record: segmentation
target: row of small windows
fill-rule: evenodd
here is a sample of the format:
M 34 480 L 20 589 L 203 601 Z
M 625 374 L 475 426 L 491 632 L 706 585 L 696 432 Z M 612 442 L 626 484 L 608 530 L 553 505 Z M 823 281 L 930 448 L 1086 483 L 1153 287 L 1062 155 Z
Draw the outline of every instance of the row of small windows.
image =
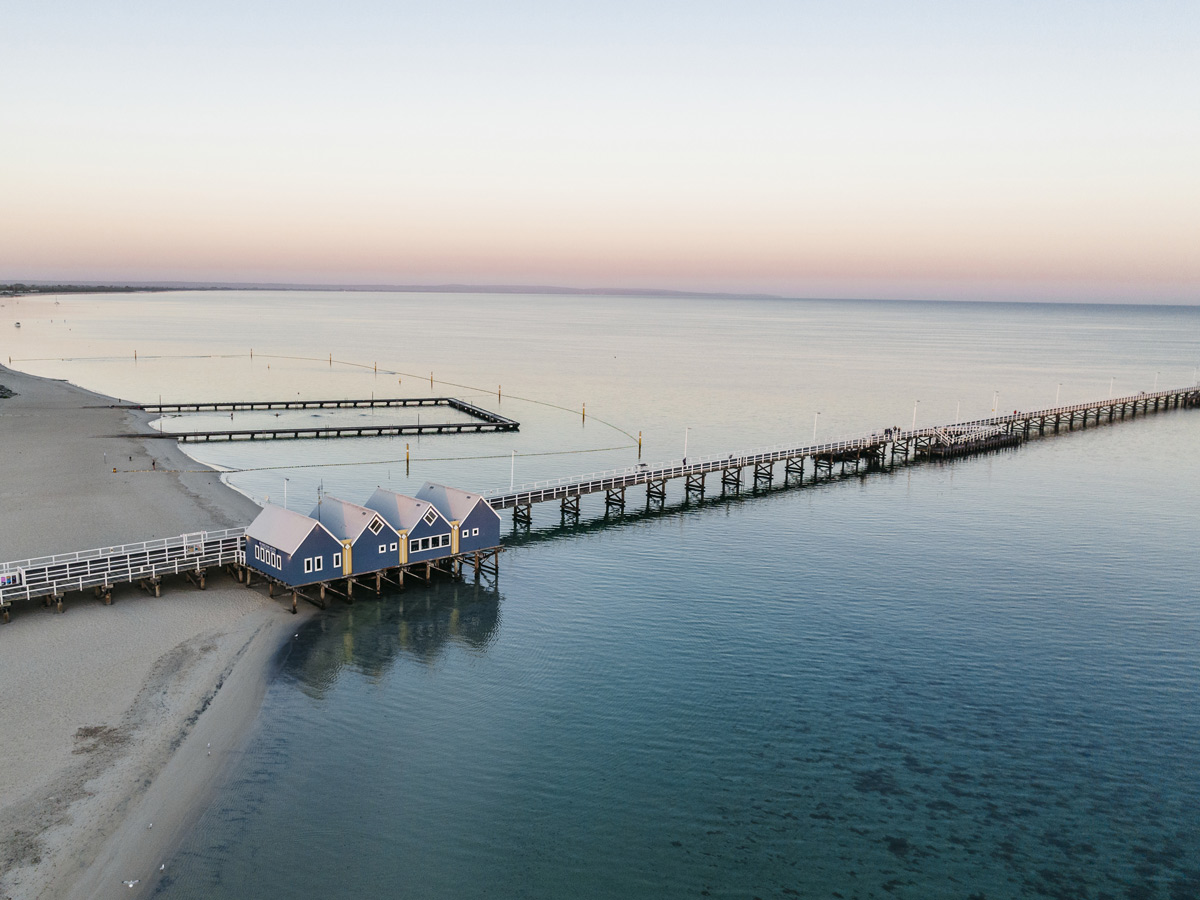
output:
M 414 553 L 451 546 L 451 534 L 443 534 L 419 539 L 414 539 L 409 542 L 409 552 Z M 278 569 L 282 569 L 282 557 L 278 552 L 261 544 L 255 544 L 255 556 L 259 561 Z M 317 556 L 304 559 L 304 573 L 309 574 L 323 571 L 323 556 Z M 398 551 L 398 543 L 392 542 L 390 548 L 385 544 L 380 544 L 377 551 L 381 554 Z M 469 529 L 463 528 L 460 535 L 464 538 L 479 535 L 479 528 Z M 342 564 L 342 553 L 334 553 L 333 558 L 333 569 L 340 569 Z
M 441 547 L 450 546 L 451 542 L 451 535 L 447 534 L 444 534 L 420 539 L 414 539 L 410 541 L 409 553 L 414 553 Z
M 282 569 L 282 559 L 280 554 L 273 549 L 257 543 L 255 545 L 255 558 L 259 561 L 278 569 Z

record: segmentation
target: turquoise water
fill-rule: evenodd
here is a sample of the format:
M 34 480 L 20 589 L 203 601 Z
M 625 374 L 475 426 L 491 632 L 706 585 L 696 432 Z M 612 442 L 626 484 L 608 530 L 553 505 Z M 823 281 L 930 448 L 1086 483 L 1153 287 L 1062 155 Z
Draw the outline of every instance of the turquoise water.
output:
M 279 661 L 254 731 L 228 782 L 169 864 L 160 895 L 190 897 L 1200 897 L 1200 610 L 1197 609 L 1200 412 L 1180 411 L 947 464 L 684 505 L 675 486 L 665 508 L 605 519 L 599 500 L 585 501 L 585 525 L 562 528 L 556 506 L 508 537 L 498 581 L 443 584 L 333 608 L 303 627 Z M 282 476 L 300 496 L 319 482 L 359 500 L 376 482 L 407 490 L 428 477 L 474 487 L 601 469 L 635 460 L 638 430 L 649 461 L 1190 383 L 1200 354 L 1200 309 L 257 294 L 70 301 L 89 340 L 54 360 L 13 365 L 145 400 L 356 391 L 383 375 L 315 362 L 275 361 L 268 376 L 261 355 L 327 356 L 449 380 L 486 407 L 485 386 L 505 382 L 501 411 L 522 421 L 521 433 L 414 441 L 410 475 L 382 440 L 203 448 L 249 494 L 277 493 Z M 21 357 L 51 357 L 52 326 L 22 309 Z M 243 348 L 236 322 L 287 319 L 274 344 Z M 137 364 L 112 351 L 136 319 L 146 341 Z M 383 310 L 415 311 L 413 328 L 364 326 Z

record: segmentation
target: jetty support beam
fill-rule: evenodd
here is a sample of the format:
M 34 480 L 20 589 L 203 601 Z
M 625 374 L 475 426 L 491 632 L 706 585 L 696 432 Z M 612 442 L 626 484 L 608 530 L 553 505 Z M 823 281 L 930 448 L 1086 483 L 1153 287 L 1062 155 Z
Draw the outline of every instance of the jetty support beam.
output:
M 773 483 L 773 474 L 774 462 L 765 462 L 763 463 L 756 463 L 754 467 L 754 486 L 757 490 L 762 484 L 768 487 Z

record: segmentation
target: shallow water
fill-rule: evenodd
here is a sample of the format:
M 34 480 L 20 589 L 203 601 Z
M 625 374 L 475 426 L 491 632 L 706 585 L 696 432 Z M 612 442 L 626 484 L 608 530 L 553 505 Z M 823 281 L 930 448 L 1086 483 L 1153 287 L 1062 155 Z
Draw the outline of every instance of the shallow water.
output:
M 1195 547 L 1198 412 L 1180 411 L 1025 444 L 1020 450 L 823 484 L 684 504 L 674 485 L 666 508 L 603 520 L 601 502 L 585 500 L 585 525 L 562 528 L 550 503 L 537 510 L 534 530 L 509 533 L 498 583 L 443 583 L 323 612 L 284 649 L 255 730 L 223 790 L 170 864 L 159 894 L 172 897 L 1015 897 L 1200 897 L 1200 624 Z M 650 462 L 681 455 L 685 427 L 692 454 L 809 439 L 814 421 L 824 435 L 910 422 L 951 421 L 988 412 L 996 389 L 1006 409 L 1079 401 L 1125 392 L 1190 383 L 1200 349 L 1200 310 L 912 304 L 730 303 L 613 299 L 255 294 L 76 301 L 75 317 L 122 334 L 119 317 L 139 317 L 150 353 L 173 358 L 19 364 L 137 399 L 224 399 L 296 388 L 311 397 L 363 392 L 380 375 L 291 360 L 267 376 L 262 354 L 319 356 L 310 332 L 390 371 L 439 371 L 485 407 L 483 384 L 513 382 L 499 408 L 523 422 L 520 434 L 421 440 L 408 476 L 388 440 L 202 448 L 249 494 L 278 493 L 285 474 L 296 498 L 317 485 L 358 500 L 384 480 L 404 491 L 431 477 L 475 488 L 508 483 L 515 448 L 518 481 L 626 464 L 637 456 L 626 433 L 642 430 Z M 242 360 L 176 359 L 182 354 L 243 352 L 216 322 L 269 319 L 273 309 L 289 318 L 278 342 Z M 415 311 L 410 360 L 385 356 L 389 332 L 365 325 L 393 306 Z M 22 336 L 25 357 L 57 338 L 24 310 Z M 435 316 L 461 324 L 452 345 L 435 345 Z M 111 335 L 86 348 L 117 357 Z

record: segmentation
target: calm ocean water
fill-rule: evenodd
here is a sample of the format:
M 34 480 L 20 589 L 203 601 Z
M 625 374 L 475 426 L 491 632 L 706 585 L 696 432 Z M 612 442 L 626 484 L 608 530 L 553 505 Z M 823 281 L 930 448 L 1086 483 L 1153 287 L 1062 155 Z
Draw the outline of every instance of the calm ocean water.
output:
M 167 868 L 162 897 L 609 897 L 1194 898 L 1200 895 L 1200 617 L 1195 550 L 1200 412 L 1182 411 L 1042 441 L 986 457 L 684 506 L 674 485 L 665 510 L 603 519 L 601 500 L 585 501 L 585 525 L 561 528 L 556 506 L 537 509 L 532 531 L 509 534 L 498 583 L 442 584 L 321 612 L 284 650 L 253 734 L 231 763 L 230 780 Z M 630 464 L 640 430 L 650 463 L 692 456 L 811 439 L 905 423 L 939 423 L 1004 410 L 1071 402 L 1192 382 L 1200 359 L 1200 309 L 245 292 L 7 302 L 0 314 L 14 366 L 138 400 L 453 394 L 521 420 L 520 434 L 412 439 L 407 475 L 403 438 L 200 447 L 199 457 L 232 470 L 229 480 L 252 496 L 280 501 L 286 476 L 291 507 L 308 511 L 318 487 L 360 501 L 379 483 L 412 492 L 427 478 L 479 489 Z M 374 411 L 376 420 L 405 421 L 408 413 Z

